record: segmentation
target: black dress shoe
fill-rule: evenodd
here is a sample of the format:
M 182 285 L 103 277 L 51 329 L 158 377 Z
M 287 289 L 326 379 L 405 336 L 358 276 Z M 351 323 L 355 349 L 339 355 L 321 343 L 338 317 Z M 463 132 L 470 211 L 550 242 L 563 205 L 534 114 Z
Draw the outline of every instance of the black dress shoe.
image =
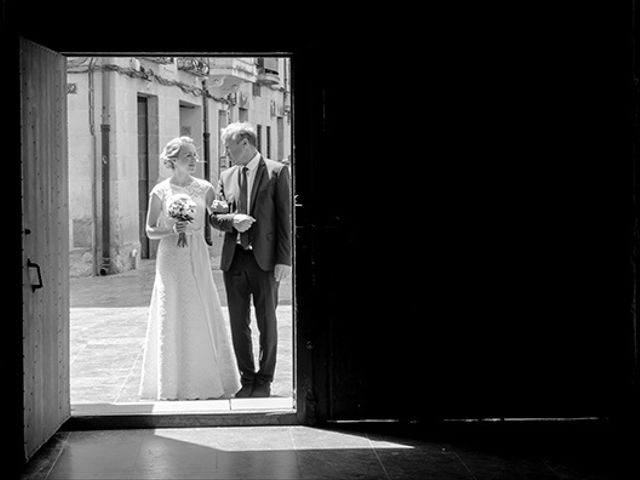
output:
M 269 397 L 270 395 L 270 384 L 268 383 L 256 383 L 253 389 L 253 393 L 250 395 L 253 397 Z
M 254 385 L 252 384 L 246 384 L 242 386 L 242 388 L 235 394 L 235 398 L 244 398 L 251 397 L 254 389 Z

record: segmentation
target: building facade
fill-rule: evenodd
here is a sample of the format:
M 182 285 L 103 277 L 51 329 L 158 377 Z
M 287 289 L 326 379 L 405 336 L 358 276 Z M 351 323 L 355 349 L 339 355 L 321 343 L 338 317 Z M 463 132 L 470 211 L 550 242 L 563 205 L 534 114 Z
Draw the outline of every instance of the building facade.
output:
M 123 272 L 135 268 L 140 258 L 154 258 L 158 243 L 147 239 L 144 229 L 149 193 L 155 184 L 170 176 L 171 172 L 160 161 L 159 154 L 170 139 L 180 135 L 188 135 L 194 139 L 201 161 L 196 176 L 207 179 L 215 185 L 221 172 L 230 166 L 220 139 L 220 130 L 230 122 L 249 121 L 256 126 L 259 137 L 259 149 L 266 158 L 287 163 L 292 161 L 290 58 L 283 57 L 78 57 L 68 59 L 68 86 L 67 104 L 68 110 L 70 273 L 73 277 Z

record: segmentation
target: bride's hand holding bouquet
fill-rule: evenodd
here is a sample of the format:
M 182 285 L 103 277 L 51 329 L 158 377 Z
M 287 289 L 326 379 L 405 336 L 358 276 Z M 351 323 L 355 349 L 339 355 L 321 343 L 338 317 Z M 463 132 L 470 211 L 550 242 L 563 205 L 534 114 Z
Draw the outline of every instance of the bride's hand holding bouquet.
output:
M 168 216 L 176 221 L 173 227 L 174 232 L 179 234 L 177 246 L 182 247 L 187 246 L 187 238 L 185 232 L 186 228 L 186 224 L 191 222 L 195 219 L 196 206 L 195 202 L 186 194 L 175 194 L 169 199 L 168 212 Z

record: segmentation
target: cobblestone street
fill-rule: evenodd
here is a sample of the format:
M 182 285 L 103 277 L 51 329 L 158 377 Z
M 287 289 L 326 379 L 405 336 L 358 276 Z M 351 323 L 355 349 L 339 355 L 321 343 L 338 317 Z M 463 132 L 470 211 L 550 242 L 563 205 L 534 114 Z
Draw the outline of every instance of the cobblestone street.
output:
M 155 260 L 142 260 L 136 270 L 102 277 L 71 278 L 70 351 L 71 359 L 71 404 L 139 402 L 138 391 L 147 322 L 147 315 L 155 273 Z M 277 312 L 279 337 L 278 356 L 275 378 L 272 388 L 272 396 L 291 397 L 293 389 L 293 373 L 292 286 L 290 277 L 280 285 L 280 300 Z M 228 314 L 222 272 L 218 269 L 219 261 L 215 247 L 210 247 L 214 278 L 227 322 Z M 258 332 L 254 315 L 252 310 L 252 327 L 254 350 L 257 362 L 258 354 Z M 219 243 L 214 236 L 214 243 Z

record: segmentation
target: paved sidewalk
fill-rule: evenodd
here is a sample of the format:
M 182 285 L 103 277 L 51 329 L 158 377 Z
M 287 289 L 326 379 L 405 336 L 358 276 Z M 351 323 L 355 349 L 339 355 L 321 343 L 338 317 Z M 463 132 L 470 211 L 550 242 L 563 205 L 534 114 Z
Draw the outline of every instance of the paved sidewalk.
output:
M 148 307 L 151 296 L 155 274 L 155 260 L 142 260 L 137 269 L 118 274 L 101 277 L 95 277 L 71 278 L 71 308 L 90 307 Z M 220 240 L 214 238 L 215 245 L 209 248 L 211 256 L 212 272 L 222 305 L 227 307 L 227 301 L 222 272 L 219 268 L 220 262 L 220 257 L 218 252 Z M 292 305 L 292 275 L 291 275 L 281 283 L 279 291 L 279 305 Z
M 155 260 L 143 260 L 135 270 L 109 276 L 71 279 L 71 312 L 70 316 L 71 332 L 71 403 L 110 403 L 139 401 L 138 388 L 140 382 L 142 357 L 146 332 L 148 307 L 155 275 Z M 278 355 L 275 379 L 272 385 L 272 395 L 291 397 L 293 390 L 293 360 L 292 299 L 291 277 L 280 285 L 280 305 L 277 312 L 279 324 Z M 227 320 L 226 295 L 218 258 L 212 251 L 212 261 L 214 278 Z M 252 324 L 254 351 L 257 362 L 258 354 L 258 333 L 255 318 L 252 311 Z

